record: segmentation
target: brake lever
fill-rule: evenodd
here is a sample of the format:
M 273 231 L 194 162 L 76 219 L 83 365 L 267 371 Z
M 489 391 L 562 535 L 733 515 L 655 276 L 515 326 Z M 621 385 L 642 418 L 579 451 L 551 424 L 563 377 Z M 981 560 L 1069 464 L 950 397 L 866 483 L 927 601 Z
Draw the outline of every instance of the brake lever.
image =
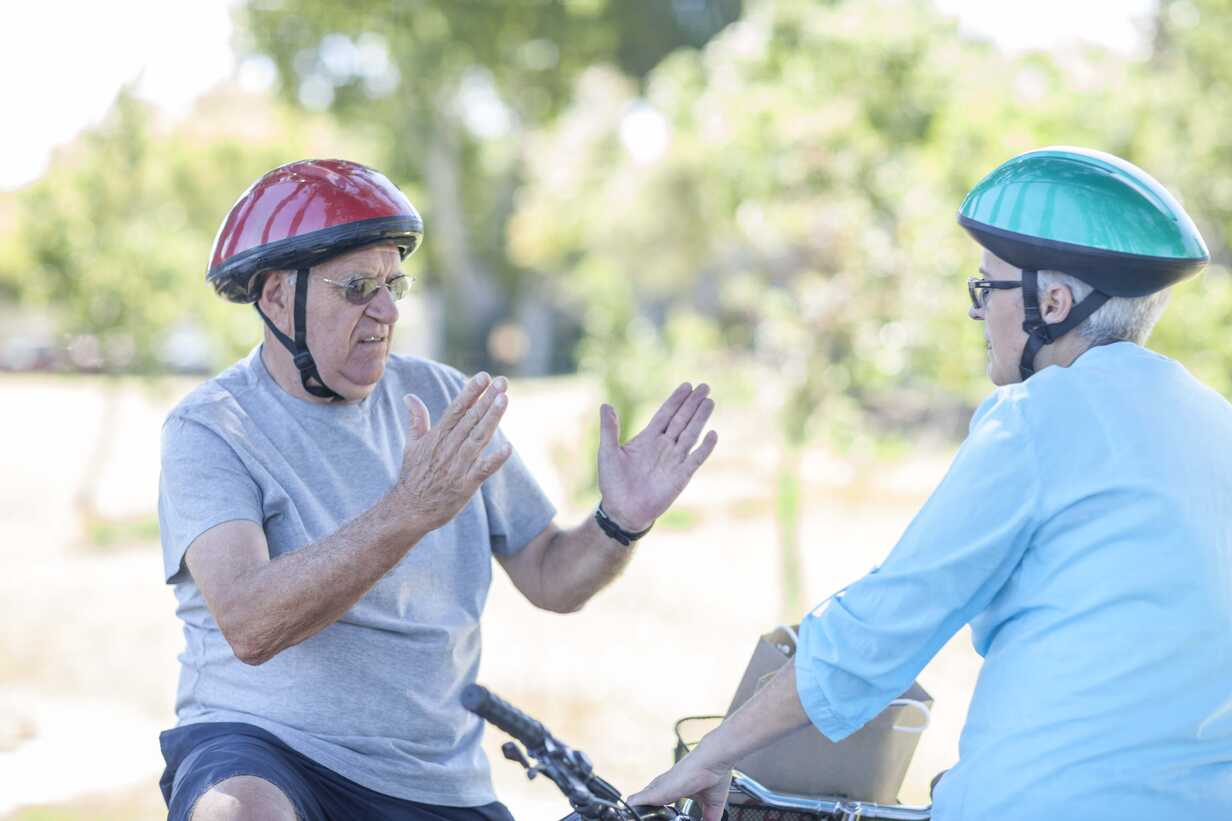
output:
M 468 710 L 500 728 L 525 745 L 525 750 L 512 741 L 502 744 L 503 757 L 522 766 L 530 779 L 542 773 L 560 789 L 575 810 L 574 816 L 594 821 L 622 821 L 631 813 L 636 817 L 627 821 L 674 821 L 680 816 L 673 808 L 649 807 L 645 813 L 626 804 L 617 789 L 594 773 L 593 764 L 584 752 L 572 749 L 558 740 L 541 724 L 477 684 L 466 686 L 461 696 L 462 705 Z
M 515 742 L 510 741 L 502 744 L 501 749 L 504 758 L 519 764 L 527 771 L 534 769 L 523 751 Z M 535 776 L 528 773 L 529 779 Z

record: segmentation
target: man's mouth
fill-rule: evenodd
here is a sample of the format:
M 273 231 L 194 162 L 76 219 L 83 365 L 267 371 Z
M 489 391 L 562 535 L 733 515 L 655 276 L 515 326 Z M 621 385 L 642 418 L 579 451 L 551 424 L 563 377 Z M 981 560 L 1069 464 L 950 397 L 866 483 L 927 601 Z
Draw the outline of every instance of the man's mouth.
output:
M 368 344 L 376 343 L 380 343 L 385 341 L 386 337 L 382 336 L 369 336 L 360 339 L 361 344 L 367 343 Z

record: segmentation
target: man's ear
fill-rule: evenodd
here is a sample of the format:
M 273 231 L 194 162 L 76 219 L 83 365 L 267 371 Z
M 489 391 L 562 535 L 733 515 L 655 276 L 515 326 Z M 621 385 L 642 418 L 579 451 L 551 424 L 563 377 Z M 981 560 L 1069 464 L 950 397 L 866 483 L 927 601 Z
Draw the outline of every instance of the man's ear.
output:
M 1057 324 L 1062 322 L 1068 317 L 1074 306 L 1073 294 L 1068 286 L 1061 284 L 1052 284 L 1046 289 L 1041 309 L 1043 320 L 1049 324 Z
M 258 303 L 262 311 L 278 326 L 285 326 L 292 307 L 294 295 L 291 286 L 291 271 L 272 271 L 266 275 L 262 284 Z

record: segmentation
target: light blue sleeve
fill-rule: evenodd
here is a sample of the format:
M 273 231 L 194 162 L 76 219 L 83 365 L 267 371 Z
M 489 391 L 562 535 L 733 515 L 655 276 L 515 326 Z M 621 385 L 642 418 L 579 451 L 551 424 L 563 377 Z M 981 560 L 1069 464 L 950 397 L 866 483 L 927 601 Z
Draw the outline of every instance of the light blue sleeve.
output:
M 838 741 L 857 730 L 909 687 L 916 676 L 952 635 L 988 605 L 1020 561 L 1039 522 L 1040 468 L 1017 392 L 1002 390 L 989 397 L 973 417 L 969 433 L 946 475 L 884 562 L 872 572 L 822 603 L 801 623 L 795 659 L 798 695 L 810 719 L 830 740 Z

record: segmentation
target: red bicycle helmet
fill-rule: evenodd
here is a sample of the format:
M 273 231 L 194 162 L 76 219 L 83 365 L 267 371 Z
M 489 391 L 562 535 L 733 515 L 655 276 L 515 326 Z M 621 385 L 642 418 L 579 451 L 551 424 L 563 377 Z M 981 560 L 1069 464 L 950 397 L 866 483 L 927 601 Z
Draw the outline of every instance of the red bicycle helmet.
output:
M 404 259 L 419 246 L 424 228 L 419 214 L 401 191 L 381 173 L 358 163 L 336 160 L 302 160 L 275 168 L 256 181 L 232 206 L 215 239 L 206 279 L 220 295 L 235 303 L 257 303 L 265 274 L 277 270 L 295 270 L 304 275 L 297 278 L 294 317 L 294 341 L 283 333 L 256 307 L 268 327 L 293 356 L 306 392 L 331 400 L 343 398 L 323 384 L 306 344 L 307 269 L 341 253 L 377 242 L 394 242 Z
M 234 204 L 215 237 L 207 279 L 219 294 L 236 303 L 256 302 L 263 274 L 269 271 L 306 268 L 351 249 L 378 241 L 395 241 L 404 258 L 415 250 L 423 236 L 422 218 L 402 192 L 379 171 L 346 160 L 303 160 L 281 166 L 260 177 Z

